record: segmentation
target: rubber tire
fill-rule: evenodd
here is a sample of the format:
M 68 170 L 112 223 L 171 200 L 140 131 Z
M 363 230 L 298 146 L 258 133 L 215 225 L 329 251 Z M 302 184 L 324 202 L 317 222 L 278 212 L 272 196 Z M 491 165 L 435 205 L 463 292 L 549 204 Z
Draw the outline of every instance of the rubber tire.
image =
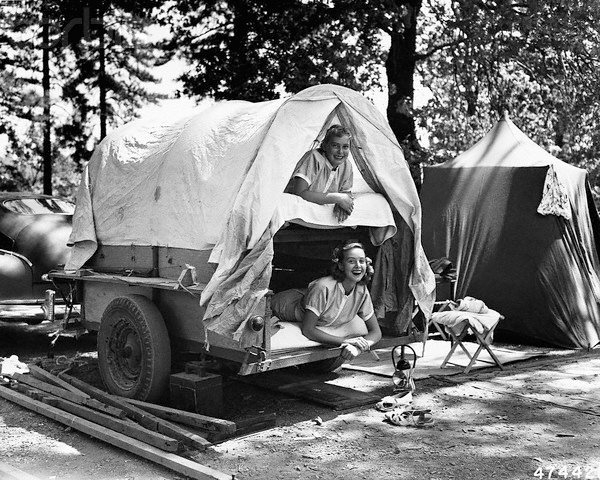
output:
M 168 391 L 171 368 L 171 350 L 168 332 L 161 313 L 153 302 L 143 295 L 129 295 L 113 299 L 103 313 L 97 339 L 99 368 L 102 379 L 108 390 L 115 395 L 151 402 L 160 400 Z
M 337 357 L 329 358 L 301 365 L 302 369 L 308 371 L 318 373 L 324 373 L 333 372 L 341 368 L 341 366 L 347 361 L 340 356 Z

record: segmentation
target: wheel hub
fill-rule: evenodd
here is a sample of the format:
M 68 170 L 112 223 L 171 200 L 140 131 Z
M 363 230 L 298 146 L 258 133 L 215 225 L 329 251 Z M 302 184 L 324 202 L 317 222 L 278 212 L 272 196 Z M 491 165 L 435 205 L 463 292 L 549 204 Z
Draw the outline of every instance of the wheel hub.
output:
M 120 385 L 125 389 L 129 389 L 134 387 L 141 373 L 142 365 L 142 348 L 141 339 L 132 321 L 125 314 L 119 317 L 112 332 L 109 342 L 108 356 L 111 376 L 116 383 Z
M 130 345 L 126 345 L 119 353 L 122 358 L 130 358 L 132 354 L 133 350 L 131 346 Z

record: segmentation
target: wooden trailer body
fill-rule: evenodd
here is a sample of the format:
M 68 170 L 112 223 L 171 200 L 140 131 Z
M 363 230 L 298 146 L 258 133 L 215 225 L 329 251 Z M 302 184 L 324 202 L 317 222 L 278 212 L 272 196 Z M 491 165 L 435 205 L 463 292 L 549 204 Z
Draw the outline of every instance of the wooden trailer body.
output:
M 102 322 L 108 308 L 115 299 L 142 296 L 149 300 L 157 309 L 168 333 L 169 345 L 173 356 L 206 355 L 238 364 L 239 375 L 247 375 L 290 366 L 312 363 L 326 369 L 339 366 L 341 347 L 323 345 L 275 351 L 271 349 L 272 316 L 270 308 L 271 291 L 267 294 L 247 321 L 247 327 L 261 330 L 261 342 L 243 349 L 236 341 L 209 332 L 208 349 L 202 320 L 205 310 L 199 301 L 201 292 L 210 279 L 215 267 L 207 261 L 211 251 L 175 248 L 131 245 L 126 246 L 100 245 L 95 254 L 82 268 L 74 272 L 56 271 L 49 275 L 57 285 L 67 282 L 73 285 L 81 308 L 81 321 L 88 330 L 102 333 Z M 271 289 L 275 292 L 289 288 L 306 286 L 309 281 L 325 274 L 333 246 L 348 238 L 356 238 L 363 241 L 369 255 L 376 255 L 376 248 L 369 243 L 367 228 L 324 230 L 291 227 L 280 231 L 274 238 L 275 251 Z M 377 346 L 399 345 L 421 340 L 423 334 L 412 324 L 406 334 L 400 337 L 384 337 Z M 178 279 L 187 266 L 194 266 L 197 281 L 192 285 L 182 285 Z M 143 339 L 136 337 L 128 340 L 142 344 Z M 104 340 L 99 338 L 99 351 Z M 114 356 L 124 355 L 121 351 Z

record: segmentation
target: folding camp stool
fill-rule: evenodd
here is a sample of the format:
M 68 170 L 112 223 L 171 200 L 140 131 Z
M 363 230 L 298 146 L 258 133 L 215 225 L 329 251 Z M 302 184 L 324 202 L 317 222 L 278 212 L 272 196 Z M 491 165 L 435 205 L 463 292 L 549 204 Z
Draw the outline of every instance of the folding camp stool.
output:
M 458 305 L 452 300 L 446 300 L 442 301 L 434 301 L 434 312 L 442 312 L 451 309 L 451 307 Z M 440 335 L 443 340 L 450 340 L 449 336 L 446 332 L 443 324 L 438 323 L 431 319 L 429 323 L 432 323 L 435 328 Z
M 485 329 L 483 333 L 479 333 L 476 329 L 472 328 L 467 320 L 458 325 L 461 327 L 458 332 L 451 328 L 444 329 L 449 336 L 452 344 L 450 350 L 441 365 L 441 369 L 450 364 L 462 367 L 464 366 L 449 361 L 459 345 L 470 361 L 465 368 L 464 373 L 468 373 L 477 361 L 488 363 L 492 365 L 496 365 L 503 371 L 503 366 L 495 353 L 491 350 L 490 346 L 493 339 L 493 333 L 496 327 L 504 317 L 501 315 L 499 321 L 489 329 Z M 463 343 L 464 339 L 468 335 L 470 331 L 473 333 L 478 344 L 478 348 L 472 356 Z M 487 351 L 493 360 L 493 362 L 477 358 L 484 349 Z M 443 326 L 433 321 L 437 329 Z

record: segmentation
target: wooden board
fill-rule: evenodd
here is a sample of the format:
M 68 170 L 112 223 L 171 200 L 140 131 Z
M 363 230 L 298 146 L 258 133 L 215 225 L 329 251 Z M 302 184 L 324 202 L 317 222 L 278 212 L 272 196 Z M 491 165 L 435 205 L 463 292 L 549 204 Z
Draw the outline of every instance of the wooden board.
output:
M 88 269 L 83 277 L 75 274 L 58 271 L 52 273 L 50 278 L 56 278 L 70 280 L 82 280 L 88 282 L 93 282 L 115 284 L 134 286 L 148 287 L 169 290 L 175 290 L 179 288 L 179 284 L 177 279 L 172 279 L 161 277 L 145 277 L 122 275 L 106 273 L 98 273 Z M 189 291 L 200 295 L 207 285 L 198 283 L 185 288 Z
M 0 478 L 4 480 L 41 480 L 40 478 L 29 474 L 21 470 L 4 463 L 0 462 Z
M 231 421 L 221 419 L 181 410 L 154 404 L 132 399 L 126 399 L 127 402 L 153 414 L 158 417 L 182 424 L 189 425 L 208 432 L 220 432 L 230 434 L 236 433 L 236 423 Z
M 164 452 L 157 448 L 144 443 L 86 420 L 78 417 L 14 391 L 6 387 L 0 387 L 0 397 L 18 404 L 33 411 L 71 427 L 110 444 L 130 452 L 194 479 L 201 480 L 233 480 L 233 476 L 210 468 L 172 453 Z
M 268 413 L 235 422 L 236 428 L 235 433 L 215 432 L 208 432 L 201 430 L 196 430 L 199 435 L 203 436 L 213 443 L 220 443 L 227 440 L 245 435 L 272 428 L 276 426 L 276 413 Z
M 77 394 L 83 397 L 91 398 L 89 395 L 74 387 L 63 380 L 44 369 L 36 365 L 32 364 L 28 364 L 29 371 L 35 378 L 65 389 Z
M 268 414 L 263 414 L 259 416 L 250 418 L 236 422 L 236 431 L 235 436 L 245 435 L 251 433 L 266 429 L 276 427 L 276 413 L 270 413 Z
M 179 450 L 179 442 L 163 434 L 146 429 L 137 424 L 128 420 L 123 420 L 112 417 L 82 406 L 57 397 L 43 399 L 44 403 L 46 403 L 62 410 L 110 429 L 141 441 L 165 451 L 176 452 Z
M 283 386 L 278 390 L 284 393 L 316 403 L 328 406 L 336 410 L 343 410 L 377 403 L 381 398 L 376 395 L 355 390 L 348 388 L 326 383 L 316 383 L 314 384 L 295 385 L 287 387 Z
M 59 377 L 72 385 L 82 390 L 90 395 L 100 401 L 121 409 L 130 417 L 145 427 L 163 434 L 178 440 L 186 445 L 199 450 L 204 450 L 212 444 L 207 440 L 184 429 L 168 421 L 157 417 L 137 407 L 126 402 L 125 399 L 108 393 L 94 387 L 78 379 L 62 373 Z
M 99 411 L 118 418 L 125 418 L 125 412 L 122 410 L 109 405 L 106 405 L 99 401 L 91 398 L 86 393 L 84 398 L 80 393 L 75 393 L 45 382 L 33 377 L 29 374 L 19 374 L 17 373 L 12 376 L 17 381 L 38 389 L 42 391 L 77 404 L 86 406 Z
M 286 394 L 330 407 L 337 411 L 376 403 L 380 400 L 379 396 L 324 382 L 323 377 L 327 379 L 332 377 L 326 375 L 319 378 L 293 374 L 288 372 L 273 371 L 263 375 L 255 375 L 248 377 L 238 377 L 238 379 L 247 383 Z

